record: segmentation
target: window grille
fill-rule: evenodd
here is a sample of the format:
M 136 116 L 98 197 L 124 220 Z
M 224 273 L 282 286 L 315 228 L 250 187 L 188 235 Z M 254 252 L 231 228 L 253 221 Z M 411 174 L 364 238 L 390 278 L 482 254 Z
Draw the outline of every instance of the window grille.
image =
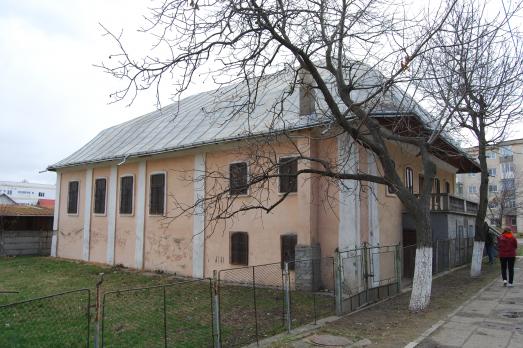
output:
M 231 234 L 230 264 L 235 265 L 243 265 L 248 266 L 248 256 L 249 252 L 248 243 L 248 236 L 247 232 L 235 232 Z
M 78 212 L 78 206 L 79 186 L 79 182 L 77 181 L 70 181 L 68 185 L 68 198 L 67 213 L 70 214 L 77 214 Z
M 297 244 L 297 236 L 293 234 L 281 235 L 281 264 L 283 269 L 285 262 L 289 262 L 289 270 L 295 270 L 295 248 Z
M 286 157 L 279 159 L 279 175 L 281 175 L 279 178 L 279 193 L 297 192 L 297 157 Z
M 106 179 L 104 178 L 100 178 L 95 180 L 95 188 L 94 209 L 94 213 L 97 214 L 105 214 L 106 191 Z
M 133 185 L 134 178 L 131 176 L 124 176 L 126 177 L 121 177 L 120 181 L 120 214 L 132 214 L 133 210 Z
M 164 215 L 165 195 L 165 173 L 160 173 L 151 175 L 150 180 L 150 196 L 149 213 L 152 215 Z
M 247 162 L 241 162 L 239 163 L 234 163 L 230 164 L 229 169 L 229 195 L 244 195 L 248 193 L 248 177 Z

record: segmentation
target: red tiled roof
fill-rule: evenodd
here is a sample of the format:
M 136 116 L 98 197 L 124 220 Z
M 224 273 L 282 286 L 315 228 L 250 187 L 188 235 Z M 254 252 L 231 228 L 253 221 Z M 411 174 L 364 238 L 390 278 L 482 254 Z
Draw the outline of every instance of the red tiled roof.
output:
M 55 200 L 53 199 L 39 199 L 37 203 L 37 206 L 53 209 L 55 205 Z
M 0 216 L 54 216 L 54 209 L 49 208 L 45 207 L 32 206 L 28 205 L 0 205 Z

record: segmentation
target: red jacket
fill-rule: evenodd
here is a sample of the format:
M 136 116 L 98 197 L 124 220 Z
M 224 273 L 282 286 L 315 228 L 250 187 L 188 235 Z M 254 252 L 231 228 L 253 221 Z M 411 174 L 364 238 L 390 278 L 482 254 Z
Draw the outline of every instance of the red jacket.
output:
M 515 257 L 516 255 L 517 244 L 517 240 L 513 235 L 513 234 L 509 232 L 505 232 L 500 236 L 498 238 L 498 245 L 499 257 Z

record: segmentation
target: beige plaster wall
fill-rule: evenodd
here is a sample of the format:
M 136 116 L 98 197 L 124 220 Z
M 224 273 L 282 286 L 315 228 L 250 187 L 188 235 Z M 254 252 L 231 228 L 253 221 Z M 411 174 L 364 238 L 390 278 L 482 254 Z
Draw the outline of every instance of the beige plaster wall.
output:
M 91 214 L 90 245 L 90 261 L 102 263 L 107 263 L 107 222 L 108 224 L 107 216 L 108 202 L 107 198 L 109 190 L 110 180 L 110 167 L 97 167 L 93 169 L 93 179 L 91 197 L 92 197 L 91 208 Z M 97 178 L 106 178 L 106 200 L 105 204 L 106 210 L 105 214 L 95 214 L 94 211 L 95 202 L 94 198 L 95 188 L 95 182 Z
M 189 276 L 192 274 L 192 217 L 185 214 L 175 219 L 172 218 L 182 213 L 177 207 L 176 202 L 192 203 L 194 199 L 192 176 L 192 171 L 194 167 L 194 156 L 189 156 L 152 160 L 147 161 L 145 229 L 144 260 L 144 268 L 148 270 L 161 270 Z M 150 189 L 150 174 L 161 172 L 166 173 L 167 191 L 165 216 L 149 215 Z
M 394 245 L 402 242 L 402 214 L 404 209 L 402 204 L 395 194 L 389 194 L 385 185 L 379 185 L 378 204 L 380 208 L 380 217 L 379 215 L 381 241 L 382 245 Z M 405 181 L 405 169 L 408 167 L 412 168 L 414 173 L 414 192 L 419 194 L 419 175 L 423 173 L 421 159 L 415 155 L 412 149 L 390 143 L 388 145 L 393 155 L 397 171 L 401 178 Z M 453 193 L 454 183 L 454 173 L 438 165 L 436 173 L 436 177 L 440 179 L 441 193 L 445 192 L 445 181 L 450 182 L 451 193 Z
M 78 259 L 82 258 L 83 224 L 83 219 L 85 200 L 85 170 L 79 170 L 77 171 L 63 171 L 60 186 L 60 213 L 58 231 L 57 256 L 63 258 Z M 70 181 L 79 181 L 79 187 L 78 214 L 67 214 L 68 190 L 68 185 Z
M 271 212 L 267 213 L 261 210 L 250 211 L 239 214 L 227 222 L 220 221 L 211 225 L 208 230 L 205 242 L 205 276 L 211 276 L 214 269 L 218 270 L 237 267 L 230 264 L 230 233 L 240 231 L 249 233 L 249 265 L 256 265 L 279 262 L 281 258 L 280 236 L 284 234 L 297 234 L 297 245 L 309 245 L 316 226 L 315 218 L 311 218 L 311 212 L 310 203 L 313 198 L 313 193 L 310 187 L 311 175 L 301 175 L 298 179 L 298 192 L 289 194 L 285 200 Z M 268 146 L 263 144 L 251 145 L 245 144 L 231 150 L 210 152 L 206 156 L 206 164 L 207 170 L 223 173 L 228 173 L 229 164 L 233 162 L 248 161 L 255 146 L 258 153 L 264 153 L 274 161 L 279 157 L 291 156 L 298 154 L 296 148 L 287 142 L 282 141 Z M 246 196 L 237 197 L 232 205 L 233 210 L 245 204 L 254 204 L 256 198 L 267 207 L 282 197 L 278 192 L 278 181 L 275 177 L 266 186 L 251 188 L 250 194 L 257 198 Z M 228 183 L 225 179 L 210 180 L 206 181 L 206 196 L 227 189 Z M 301 152 L 308 154 L 310 150 L 310 142 L 307 132 L 302 132 L 295 139 Z M 208 215 L 205 219 L 209 220 L 213 207 L 207 207 Z M 250 175 L 257 169 L 250 166 L 249 171 Z M 307 164 L 299 162 L 298 170 Z

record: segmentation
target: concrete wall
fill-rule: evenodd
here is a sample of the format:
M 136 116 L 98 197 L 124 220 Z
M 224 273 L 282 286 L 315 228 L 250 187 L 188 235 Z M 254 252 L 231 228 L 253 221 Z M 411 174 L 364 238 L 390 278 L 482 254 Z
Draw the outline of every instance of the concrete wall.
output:
M 38 255 L 43 256 L 50 256 L 52 231 L 0 231 L 0 256 Z

